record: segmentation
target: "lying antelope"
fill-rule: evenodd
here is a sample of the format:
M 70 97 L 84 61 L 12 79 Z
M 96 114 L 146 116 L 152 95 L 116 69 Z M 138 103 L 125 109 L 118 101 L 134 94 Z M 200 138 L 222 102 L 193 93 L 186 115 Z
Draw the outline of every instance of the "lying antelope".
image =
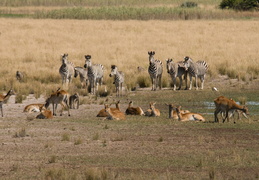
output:
M 47 99 L 45 104 L 45 108 L 48 108 L 51 103 L 53 107 L 53 115 L 56 116 L 56 112 L 58 104 L 61 104 L 62 107 L 60 116 L 62 116 L 63 110 L 65 106 L 67 107 L 68 111 L 68 116 L 70 116 L 69 99 L 69 93 L 64 90 L 59 90 L 59 88 L 56 92 L 52 93 L 48 99 Z
M 124 120 L 125 118 L 125 114 L 119 110 L 117 110 L 111 111 L 110 105 L 105 104 L 104 107 L 105 105 L 105 112 L 109 113 L 108 114 L 107 118 L 105 119 L 112 120 Z
M 108 115 L 108 113 L 104 110 L 106 109 L 101 109 L 97 115 L 96 117 L 107 117 Z M 116 102 L 116 108 L 110 108 L 111 111 L 115 111 L 119 110 L 120 112 L 120 100 Z
M 3 113 L 3 103 L 7 102 L 11 95 L 15 95 L 15 93 L 11 88 L 6 95 L 0 95 L 0 106 L 2 117 L 4 116 Z
M 140 116 L 145 115 L 143 111 L 140 107 L 132 107 L 133 103 L 131 100 L 129 103 L 129 105 L 125 112 L 126 115 L 142 115 Z
M 69 103 L 70 109 L 79 109 L 79 95 L 80 94 L 76 93 L 75 94 L 70 96 L 69 99 Z
M 183 114 L 182 112 L 181 114 L 181 106 L 179 106 L 175 108 L 176 111 L 178 116 L 178 120 L 181 121 L 205 121 L 205 118 L 201 115 L 197 113 L 191 113 L 191 112 Z
M 219 96 L 218 98 L 214 99 L 214 103 L 216 107 L 216 109 L 214 113 L 215 122 L 219 122 L 217 115 L 221 112 L 226 113 L 225 118 L 223 118 L 223 122 L 224 124 L 225 120 L 229 121 L 229 112 L 231 112 L 233 110 L 239 110 L 246 114 L 246 115 L 250 114 L 248 112 L 248 108 L 245 106 L 238 105 L 233 99 L 229 99 L 223 96 Z M 234 122 L 235 124 L 235 121 Z
M 41 108 L 41 113 L 35 117 L 38 119 L 52 119 L 53 117 L 53 116 L 51 111 L 47 109 L 43 106 L 42 110 Z
M 178 120 L 179 119 L 178 115 L 176 111 L 176 106 L 172 104 L 166 104 L 169 108 L 169 116 L 170 120 L 171 118 L 175 120 Z M 180 113 L 183 114 L 190 113 L 190 111 L 186 110 L 181 110 Z
M 145 112 L 145 116 L 160 116 L 160 112 L 158 108 L 157 110 L 155 107 L 156 102 L 150 102 L 150 108 Z
M 41 110 L 44 106 L 44 104 L 30 104 L 26 106 L 25 107 L 23 111 L 24 112 L 32 113 L 35 112 L 41 112 Z

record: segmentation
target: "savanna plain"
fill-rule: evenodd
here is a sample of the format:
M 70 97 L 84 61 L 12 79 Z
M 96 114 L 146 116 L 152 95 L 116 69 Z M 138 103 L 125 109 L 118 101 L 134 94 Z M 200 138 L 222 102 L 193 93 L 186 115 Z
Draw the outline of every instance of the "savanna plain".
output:
M 1 61 L 0 74 L 0 90 L 3 95 L 12 87 L 16 92 L 3 107 L 4 117 L 0 117 L 0 173 L 1 179 L 259 179 L 259 174 L 259 112 L 259 80 L 258 52 L 259 42 L 259 19 L 193 20 L 150 20 L 146 21 L 130 20 L 97 20 L 10 18 L 0 18 L 0 57 Z M 61 65 L 60 55 L 67 52 L 69 60 L 77 66 L 84 66 L 84 56 L 88 54 L 92 56 L 92 62 L 103 64 L 105 68 L 104 82 L 109 94 L 105 97 L 90 95 L 86 89 L 82 89 L 79 79 L 74 79 L 68 87 L 63 87 L 58 70 Z M 205 81 L 204 90 L 185 90 L 173 91 L 171 87 L 171 79 L 166 71 L 165 59 L 171 58 L 175 61 L 183 60 L 184 55 L 196 60 L 204 60 L 210 65 Z M 29 103 L 44 103 L 46 98 L 59 87 L 66 89 L 71 94 L 78 92 L 81 100 L 79 109 L 72 109 L 70 118 L 66 110 L 64 115 L 45 120 L 35 119 L 36 115 L 23 113 L 23 108 Z M 156 108 L 161 110 L 161 117 L 127 116 L 126 120 L 116 121 L 96 117 L 98 111 L 104 107 L 103 103 L 111 103 L 115 100 L 121 100 L 121 110 L 125 111 L 128 105 L 128 100 L 133 100 L 135 106 L 141 106 L 144 111 L 149 108 L 149 102 L 156 102 Z M 243 117 L 234 124 L 232 119 L 228 122 L 214 123 L 214 108 L 213 100 L 221 94 L 249 107 L 249 119 Z M 164 62 L 163 90 L 151 91 L 151 83 L 147 70 L 149 64 L 147 51 L 156 51 L 155 57 Z M 164 103 L 173 103 L 191 111 L 202 114 L 206 119 L 206 123 L 182 122 L 168 118 L 168 108 Z M 125 73 L 125 90 L 122 97 L 115 97 L 113 79 L 108 76 L 112 64 Z M 25 79 L 19 83 L 14 77 L 17 70 L 25 73 Z M 144 72 L 138 72 L 137 66 L 143 67 Z M 217 87 L 218 91 L 212 91 L 211 87 Z

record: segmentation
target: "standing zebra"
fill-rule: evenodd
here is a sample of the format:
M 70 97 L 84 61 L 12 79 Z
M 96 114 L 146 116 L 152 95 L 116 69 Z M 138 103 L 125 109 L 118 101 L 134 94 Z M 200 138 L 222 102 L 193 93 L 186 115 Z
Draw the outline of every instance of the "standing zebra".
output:
M 198 88 L 197 78 L 199 77 L 201 81 L 201 88 L 202 90 L 204 86 L 204 82 L 207 70 L 208 70 L 208 64 L 204 61 L 200 61 L 194 62 L 190 57 L 186 56 L 184 59 L 184 61 L 183 65 L 185 69 L 189 74 L 190 80 L 190 85 L 189 90 L 193 89 L 192 88 L 192 77 L 195 77 L 196 91 Z M 187 83 L 187 77 L 186 79 L 186 85 Z
M 92 66 L 91 59 L 91 55 L 85 55 L 85 63 L 84 67 L 87 68 L 88 71 L 87 76 L 88 74 L 88 79 L 90 83 L 91 91 L 92 94 L 96 94 L 96 89 L 98 92 L 98 84 L 102 85 L 103 81 L 104 68 L 103 65 L 99 64 L 93 64 Z
M 166 62 L 167 71 L 170 76 L 171 76 L 173 84 L 173 89 L 175 92 L 176 88 L 176 79 L 178 76 L 180 80 L 180 84 L 178 90 L 182 89 L 181 88 L 182 82 L 182 75 L 185 75 L 185 79 L 187 74 L 184 68 L 182 66 L 181 68 L 182 61 L 180 62 L 174 63 L 172 59 L 167 59 Z
M 155 51 L 150 51 L 152 52 L 148 52 L 149 56 L 149 66 L 148 70 L 152 83 L 152 88 L 151 90 L 155 91 L 158 85 L 159 85 L 160 90 L 162 87 L 162 81 L 161 81 L 163 70 L 163 64 L 160 60 L 156 60 L 154 59 Z
M 116 96 L 120 96 L 121 93 L 122 95 L 122 86 L 124 82 L 124 73 L 122 71 L 118 71 L 118 69 L 116 65 L 111 65 L 111 72 L 109 76 L 111 77 L 114 76 L 114 82 L 116 89 Z
M 75 67 L 74 70 L 75 70 L 75 74 L 74 76 L 75 78 L 79 75 L 82 87 L 82 88 L 85 87 L 87 88 L 88 84 L 88 78 L 87 71 L 88 73 L 87 69 L 86 69 L 82 67 Z
M 74 74 L 74 64 L 68 61 L 68 54 L 62 54 L 61 56 L 62 64 L 59 70 L 60 76 L 61 74 L 62 82 L 62 86 L 65 82 L 65 84 L 72 82 L 72 78 Z

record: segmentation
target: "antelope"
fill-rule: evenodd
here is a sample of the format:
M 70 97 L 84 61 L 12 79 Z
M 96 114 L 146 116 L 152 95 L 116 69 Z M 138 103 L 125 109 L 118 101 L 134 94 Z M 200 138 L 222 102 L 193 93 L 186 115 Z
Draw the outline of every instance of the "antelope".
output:
M 59 90 L 51 94 L 49 98 L 47 99 L 45 104 L 44 107 L 47 108 L 49 107 L 50 103 L 52 103 L 53 109 L 53 115 L 56 116 L 56 112 L 58 104 L 61 104 L 62 107 L 60 116 L 62 116 L 63 110 L 65 106 L 68 108 L 68 116 L 70 116 L 69 104 L 68 100 L 69 102 L 69 93 L 64 90 L 61 90 L 57 89 Z
M 145 115 L 143 111 L 140 107 L 132 107 L 133 103 L 131 100 L 129 103 L 129 105 L 125 112 L 126 115 L 141 115 L 139 116 Z
M 51 111 L 47 109 L 43 106 L 43 107 L 40 114 L 35 117 L 38 119 L 52 119 L 53 117 L 52 112 Z
M 70 96 L 69 99 L 69 103 L 70 109 L 75 109 L 79 109 L 79 95 L 80 94 L 76 93 L 75 94 Z M 76 108 L 75 107 L 76 105 Z
M 107 112 L 106 113 L 105 109 L 101 109 L 97 115 L 96 117 L 108 117 L 109 116 Z M 120 101 L 121 100 L 117 101 L 116 106 L 116 108 L 110 108 L 111 111 L 120 111 Z
M 181 114 L 181 106 L 179 106 L 175 108 L 178 116 L 178 120 L 181 121 L 203 121 L 204 123 L 205 119 L 202 115 L 201 115 L 197 113 L 191 113 L 191 112 L 183 114 L 182 112 Z
M 124 120 L 125 118 L 125 114 L 119 110 L 117 110 L 111 111 L 110 105 L 105 104 L 104 107 L 105 105 L 105 112 L 109 113 L 108 114 L 107 118 L 105 119 L 111 120 L 115 120 L 113 119 L 118 120 Z
M 7 102 L 11 95 L 15 95 L 15 93 L 11 88 L 5 96 L 4 95 L 0 95 L 0 105 L 2 117 L 4 116 L 3 111 L 3 103 Z
M 40 112 L 42 109 L 44 105 L 45 104 L 30 104 L 26 106 L 25 107 L 23 111 L 24 112 L 32 113 L 35 112 Z
M 160 116 L 160 112 L 158 108 L 157 110 L 155 107 L 156 102 L 150 102 L 150 106 L 151 112 L 150 116 Z
M 219 122 L 217 115 L 221 112 L 226 113 L 225 118 L 223 118 L 223 124 L 227 118 L 228 122 L 229 120 L 229 112 L 231 112 L 233 110 L 239 110 L 246 114 L 246 115 L 250 114 L 248 112 L 248 108 L 245 106 L 238 105 L 233 99 L 229 99 L 223 96 L 219 96 L 218 98 L 214 99 L 214 101 L 216 108 L 214 114 L 215 122 Z M 235 124 L 235 121 L 234 122 Z
M 173 118 L 174 120 L 178 120 L 178 118 L 179 120 L 178 115 L 176 111 L 176 106 L 172 104 L 166 104 L 169 108 L 169 118 Z M 180 113 L 183 114 L 190 113 L 190 111 L 186 110 L 181 110 Z

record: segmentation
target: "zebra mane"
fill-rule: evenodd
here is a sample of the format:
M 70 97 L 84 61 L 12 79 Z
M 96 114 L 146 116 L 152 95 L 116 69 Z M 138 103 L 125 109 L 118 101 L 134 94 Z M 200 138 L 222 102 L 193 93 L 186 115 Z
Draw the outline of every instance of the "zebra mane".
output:
M 114 69 L 118 66 L 115 65 L 111 65 L 111 68 Z
M 85 59 L 91 59 L 91 55 L 85 55 Z
M 155 60 L 155 63 L 159 63 L 159 64 L 163 65 L 162 61 L 158 60 Z

